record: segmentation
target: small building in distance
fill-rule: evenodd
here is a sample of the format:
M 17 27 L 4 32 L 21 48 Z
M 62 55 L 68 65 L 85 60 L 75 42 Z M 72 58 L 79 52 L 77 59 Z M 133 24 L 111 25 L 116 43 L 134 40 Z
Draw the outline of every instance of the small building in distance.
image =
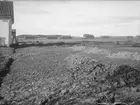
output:
M 9 46 L 10 46 L 10 45 L 12 42 L 12 37 L 11 39 L 12 35 L 12 26 L 14 23 L 14 11 L 13 7 L 14 9 L 13 5 L 13 1 L 0 1 L 0 35 L 1 37 L 5 37 L 6 38 L 5 41 L 6 45 Z
M 94 35 L 90 34 L 84 34 L 83 37 L 85 39 L 94 39 Z

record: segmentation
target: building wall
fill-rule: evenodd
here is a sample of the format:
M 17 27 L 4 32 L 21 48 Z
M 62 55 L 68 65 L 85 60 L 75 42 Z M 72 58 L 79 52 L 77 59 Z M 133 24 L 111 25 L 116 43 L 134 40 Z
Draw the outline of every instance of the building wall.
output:
M 11 32 L 10 25 L 10 20 L 6 19 L 0 19 L 0 37 L 5 37 L 6 38 L 5 42 L 8 46 L 10 41 L 9 40 L 9 35 L 11 35 L 11 34 L 10 30 Z
M 12 42 L 12 20 L 10 18 L 9 23 L 9 46 Z

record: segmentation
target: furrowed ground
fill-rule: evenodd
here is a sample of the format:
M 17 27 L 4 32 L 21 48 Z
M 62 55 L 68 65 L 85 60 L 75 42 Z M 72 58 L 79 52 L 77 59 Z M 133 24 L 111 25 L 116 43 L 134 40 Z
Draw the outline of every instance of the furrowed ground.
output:
M 9 48 L 0 48 L 0 87 L 2 82 L 2 81 L 5 76 L 6 76 L 7 72 L 10 72 L 8 70 L 8 66 L 10 66 L 10 62 L 11 64 L 13 60 L 8 57 L 12 54 L 13 54 L 14 50 L 15 49 Z
M 135 53 L 134 51 L 130 52 L 130 50 L 126 51 L 120 50 L 115 51 L 112 49 L 93 47 L 77 46 L 67 47 L 63 47 L 51 46 L 49 47 L 29 47 L 25 48 L 17 49 L 15 54 L 13 54 L 10 57 L 14 59 L 14 61 L 10 67 L 10 72 L 5 77 L 1 86 L 0 94 L 2 98 L 1 100 L 1 104 L 10 105 L 108 105 L 108 104 L 112 105 L 116 103 L 116 105 L 139 105 L 140 103 L 140 56 L 139 52 Z

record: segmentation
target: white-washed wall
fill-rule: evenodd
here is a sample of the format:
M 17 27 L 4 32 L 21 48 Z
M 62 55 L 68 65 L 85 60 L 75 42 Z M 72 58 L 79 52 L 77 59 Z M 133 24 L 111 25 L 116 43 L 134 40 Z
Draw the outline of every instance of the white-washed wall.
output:
M 8 46 L 9 44 L 9 22 L 11 21 L 7 20 L 4 20 L 0 19 L 0 37 L 5 37 L 6 39 L 6 41 L 5 41 Z

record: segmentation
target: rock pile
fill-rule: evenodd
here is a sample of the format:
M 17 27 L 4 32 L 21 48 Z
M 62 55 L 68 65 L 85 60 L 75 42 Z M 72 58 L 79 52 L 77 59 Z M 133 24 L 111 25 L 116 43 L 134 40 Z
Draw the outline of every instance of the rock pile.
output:
M 73 79 L 74 77 L 75 82 L 72 83 L 76 84 L 73 86 L 77 87 L 76 92 L 82 96 L 82 100 L 84 100 L 83 98 L 84 96 L 87 101 L 88 99 L 86 95 L 87 93 L 89 98 L 95 99 L 94 102 L 98 100 L 99 101 L 98 104 L 101 103 L 110 103 L 114 104 L 119 101 L 120 102 L 125 102 L 126 104 L 129 103 L 129 104 L 139 100 L 140 96 L 139 87 L 140 81 L 139 83 L 140 77 L 140 70 L 138 70 L 128 65 L 117 65 L 113 64 L 109 67 L 108 67 L 102 63 L 101 63 L 94 59 L 89 58 L 88 56 L 77 54 L 73 55 L 70 55 L 67 59 L 70 69 L 73 74 Z M 131 101 L 132 102 L 128 102 L 127 99 L 128 97 Z M 82 93 L 83 92 L 86 94 L 82 95 Z M 78 80 L 78 84 L 77 82 Z M 135 97 L 134 95 L 135 93 Z
M 102 62 L 92 58 L 86 54 L 82 53 L 72 53 L 67 50 L 63 48 L 63 50 L 59 48 L 52 49 L 50 50 L 42 48 L 38 49 L 34 48 L 30 48 L 28 49 L 24 49 L 27 55 L 25 53 L 18 56 L 11 67 L 11 73 L 6 76 L 2 85 L 1 92 L 3 99 L 4 104 L 11 105 L 70 105 L 137 105 L 140 101 L 140 70 L 130 65 L 121 63 L 117 65 L 113 61 L 111 62 L 106 61 Z M 28 51 L 31 53 L 27 53 Z

